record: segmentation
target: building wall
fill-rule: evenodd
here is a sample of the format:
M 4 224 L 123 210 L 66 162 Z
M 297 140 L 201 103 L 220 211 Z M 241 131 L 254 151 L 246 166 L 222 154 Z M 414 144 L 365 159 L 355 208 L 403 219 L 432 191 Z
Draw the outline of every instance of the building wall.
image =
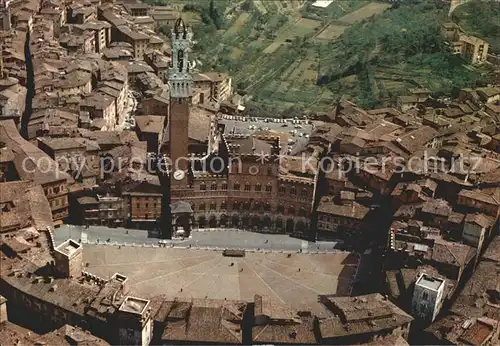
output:
M 482 212 L 491 216 L 496 217 L 497 217 L 499 212 L 499 208 L 498 205 L 493 205 L 473 199 L 463 196 L 458 195 L 458 204 L 459 204 L 476 209 L 478 209 Z
M 148 45 L 148 40 L 134 40 L 132 43 L 134 51 L 134 57 L 137 59 L 142 60 L 144 56 L 144 53 Z
M 125 80 L 119 94 L 117 101 L 117 106 L 116 113 L 117 111 L 117 116 L 120 120 L 121 123 L 124 119 L 125 114 L 124 113 L 125 105 L 127 101 L 128 87 L 128 82 L 129 81 Z
M 131 195 L 130 198 L 130 221 L 134 222 L 138 220 L 149 220 L 153 221 L 159 219 L 161 215 L 161 204 L 162 196 L 157 194 L 152 194 L 150 195 L 141 195 L 137 196 Z
M 142 111 L 145 115 L 146 114 L 167 115 L 169 107 L 168 103 L 163 102 L 153 99 L 147 99 L 142 102 Z
M 83 265 L 82 248 L 76 250 L 70 256 L 66 256 L 62 254 L 57 251 L 54 251 L 55 265 L 57 271 L 62 274 L 66 277 L 79 278 L 82 274 L 83 269 Z
M 12 317 L 17 316 L 24 319 L 28 313 L 30 317 L 30 323 L 36 328 L 40 330 L 54 330 L 66 324 L 75 325 L 79 325 L 82 323 L 83 317 L 71 311 L 68 311 L 59 306 L 56 306 L 48 302 L 39 299 L 21 291 L 0 278 L 0 287 L 7 298 L 10 309 L 9 313 Z
M 169 132 L 170 143 L 176 143 L 172 145 L 169 150 L 171 161 L 177 166 L 173 168 L 186 171 L 188 167 L 188 148 L 189 134 L 188 132 L 189 124 L 190 104 L 188 100 L 184 98 L 180 99 L 172 99 L 170 106 L 170 117 Z M 179 181 L 172 178 L 171 186 L 174 189 L 187 186 L 187 177 L 183 177 L 185 178 Z
M 482 227 L 474 223 L 465 223 L 464 226 L 462 237 L 467 244 L 471 245 L 480 249 L 482 246 L 484 240 L 485 234 L 485 229 Z
M 463 55 L 470 59 L 472 64 L 478 64 L 486 61 L 489 46 L 487 42 L 482 41 L 481 43 L 476 44 L 472 44 L 468 42 L 464 42 L 463 41 L 462 50 L 462 55 Z
M 423 320 L 431 322 L 435 319 L 441 308 L 443 301 L 443 293 L 444 285 L 442 285 L 438 291 L 431 290 L 416 284 L 414 290 L 412 301 L 412 315 L 420 318 Z
M 8 320 L 7 308 L 7 304 L 5 299 L 4 301 L 0 303 L 0 325 Z
M 152 319 L 148 319 L 148 320 L 145 324 L 142 331 L 142 345 L 147 346 L 150 344 L 152 336 L 152 326 L 153 322 Z
M 52 213 L 52 217 L 54 221 L 58 220 L 62 220 L 68 216 L 68 192 L 67 183 L 65 179 L 60 181 L 47 183 L 42 185 L 43 189 L 51 207 Z
M 353 219 L 345 217 L 337 216 L 324 213 L 318 213 L 318 222 L 317 227 L 319 231 L 334 232 L 338 232 L 339 237 L 351 236 L 362 229 L 364 223 L 358 220 Z
M 84 84 L 80 86 L 71 87 L 63 88 L 59 88 L 58 91 L 62 96 L 73 96 L 77 95 L 90 93 L 92 91 L 91 78 L 89 78 L 89 80 Z

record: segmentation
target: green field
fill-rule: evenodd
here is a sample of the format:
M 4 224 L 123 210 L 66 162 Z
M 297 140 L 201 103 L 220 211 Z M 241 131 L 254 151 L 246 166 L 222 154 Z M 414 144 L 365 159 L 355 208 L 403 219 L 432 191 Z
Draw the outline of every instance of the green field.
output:
M 346 28 L 352 24 L 367 18 L 386 9 L 388 4 L 365 1 L 338 1 L 333 3 L 326 9 L 311 8 L 311 1 L 283 1 L 253 0 L 246 11 L 227 11 L 233 13 L 224 30 L 214 32 L 213 44 L 201 43 L 195 49 L 195 55 L 198 59 L 198 66 L 207 69 L 221 69 L 229 71 L 240 91 L 253 96 L 254 101 L 277 111 L 282 111 L 292 106 L 320 110 L 326 109 L 338 97 L 326 86 L 316 86 L 321 69 L 321 54 L 327 54 L 328 47 L 320 47 L 338 38 Z M 334 23 L 342 18 L 346 21 L 339 25 Z
M 285 114 L 290 108 L 323 111 L 340 98 L 349 98 L 367 107 L 391 104 L 394 96 L 405 92 L 408 88 L 417 86 L 426 87 L 435 92 L 449 92 L 454 85 L 466 86 L 472 75 L 461 67 L 462 62 L 453 60 L 457 65 L 450 69 L 443 69 L 447 62 L 435 46 L 434 35 L 438 30 L 440 21 L 447 20 L 445 6 L 427 3 L 402 5 L 391 9 L 389 4 L 372 1 L 354 0 L 337 0 L 325 9 L 311 7 L 312 0 L 214 0 L 219 13 L 223 13 L 223 23 L 215 27 L 206 21 L 206 12 L 209 7 L 209 1 L 173 0 L 174 5 L 196 4 L 202 23 L 194 28 L 195 45 L 193 55 L 199 69 L 226 71 L 232 75 L 234 84 L 239 92 L 252 96 L 252 104 L 272 115 Z M 430 49 L 414 46 L 428 42 L 421 35 L 430 35 L 429 43 Z M 418 54 L 409 53 L 410 49 L 417 49 Z M 192 12 L 187 11 L 182 15 L 193 16 Z

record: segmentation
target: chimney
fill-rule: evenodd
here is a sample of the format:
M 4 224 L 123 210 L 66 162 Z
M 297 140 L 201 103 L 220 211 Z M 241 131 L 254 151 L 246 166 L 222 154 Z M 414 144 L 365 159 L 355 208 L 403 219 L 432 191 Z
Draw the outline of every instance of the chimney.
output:
M 349 205 L 354 207 L 354 204 L 355 196 L 354 192 L 348 191 L 341 191 L 340 194 L 340 203 L 343 205 Z

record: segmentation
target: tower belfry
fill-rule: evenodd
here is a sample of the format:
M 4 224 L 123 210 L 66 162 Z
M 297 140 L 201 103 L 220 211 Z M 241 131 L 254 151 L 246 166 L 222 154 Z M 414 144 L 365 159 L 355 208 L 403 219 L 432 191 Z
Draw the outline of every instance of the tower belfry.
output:
M 188 184 L 187 178 L 189 165 L 188 150 L 189 132 L 188 132 L 191 103 L 191 90 L 193 81 L 188 60 L 191 44 L 189 31 L 182 19 L 178 18 L 171 32 L 172 48 L 171 60 L 168 73 L 168 81 L 170 93 L 170 98 L 168 122 L 168 132 L 169 136 L 168 153 L 172 164 L 170 177 L 171 189 L 171 195 L 175 200 L 176 194 L 176 190 L 186 189 Z
M 189 99 L 191 95 L 192 79 L 188 58 L 191 46 L 190 37 L 188 30 L 181 18 L 178 18 L 172 30 L 172 49 L 171 60 L 168 73 L 168 79 L 170 90 L 170 99 Z

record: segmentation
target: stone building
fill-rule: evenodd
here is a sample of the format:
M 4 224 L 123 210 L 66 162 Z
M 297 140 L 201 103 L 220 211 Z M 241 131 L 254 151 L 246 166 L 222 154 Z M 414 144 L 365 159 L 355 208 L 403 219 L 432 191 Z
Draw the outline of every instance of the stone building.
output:
M 453 53 L 461 55 L 469 60 L 473 64 L 481 64 L 487 60 L 489 45 L 487 42 L 477 37 L 465 34 L 462 32 L 460 27 L 454 23 L 443 23 L 441 26 L 441 36 L 451 44 Z
M 367 216 L 369 212 L 369 208 L 355 201 L 355 195 L 353 192 L 343 191 L 340 198 L 336 199 L 331 197 L 323 197 L 320 202 L 317 209 L 318 219 L 318 223 L 317 227 L 322 237 L 333 239 L 343 239 L 356 241 L 365 238 L 369 229 L 368 230 Z
M 57 163 L 34 145 L 22 138 L 17 129 L 13 121 L 0 121 L 0 137 L 4 140 L 6 145 L 12 150 L 15 155 L 14 164 L 18 177 L 24 181 L 32 181 L 36 184 L 40 184 L 51 207 L 53 220 L 59 225 L 68 215 L 68 183 L 73 180 L 65 173 L 59 171 Z
M 76 278 L 80 276 L 82 272 L 83 268 L 83 250 L 81 245 L 75 241 L 69 239 L 54 249 L 55 269 L 59 275 L 65 278 Z
M 445 300 L 445 294 L 446 280 L 438 277 L 434 277 L 423 272 L 418 278 L 415 284 L 412 301 L 412 314 L 427 322 L 433 322 L 440 311 Z
M 190 47 L 190 34 L 182 20 L 178 20 L 172 31 L 172 59 L 169 74 L 169 91 L 168 112 L 162 111 L 159 115 L 167 116 L 159 137 L 159 146 L 162 153 L 167 154 L 172 163 L 178 162 L 171 176 L 171 202 L 182 200 L 191 204 L 195 219 L 194 227 L 226 227 L 241 228 L 271 232 L 286 232 L 292 234 L 308 234 L 316 186 L 317 174 L 314 168 L 318 163 L 316 158 L 289 157 L 285 160 L 280 159 L 284 144 L 280 143 L 280 135 L 249 135 L 223 134 L 224 129 L 219 124 L 214 112 L 200 106 L 193 106 L 193 97 L 192 88 L 198 83 L 203 83 L 192 76 L 188 59 L 188 54 Z M 224 81 L 222 74 L 217 85 L 218 93 L 230 93 L 230 81 Z
M 401 336 L 405 339 L 407 339 L 411 323 L 413 318 L 393 304 L 386 298 L 379 294 L 371 294 L 367 295 L 354 297 L 320 297 L 322 303 L 336 316 L 319 320 L 319 327 L 322 343 L 330 344 L 335 343 L 341 344 L 364 343 L 371 342 L 389 336 Z
M 120 344 L 128 344 L 146 346 L 150 344 L 153 330 L 152 325 L 151 310 L 149 306 L 149 300 L 139 298 L 130 296 L 127 296 L 122 303 L 117 312 L 118 338 Z

